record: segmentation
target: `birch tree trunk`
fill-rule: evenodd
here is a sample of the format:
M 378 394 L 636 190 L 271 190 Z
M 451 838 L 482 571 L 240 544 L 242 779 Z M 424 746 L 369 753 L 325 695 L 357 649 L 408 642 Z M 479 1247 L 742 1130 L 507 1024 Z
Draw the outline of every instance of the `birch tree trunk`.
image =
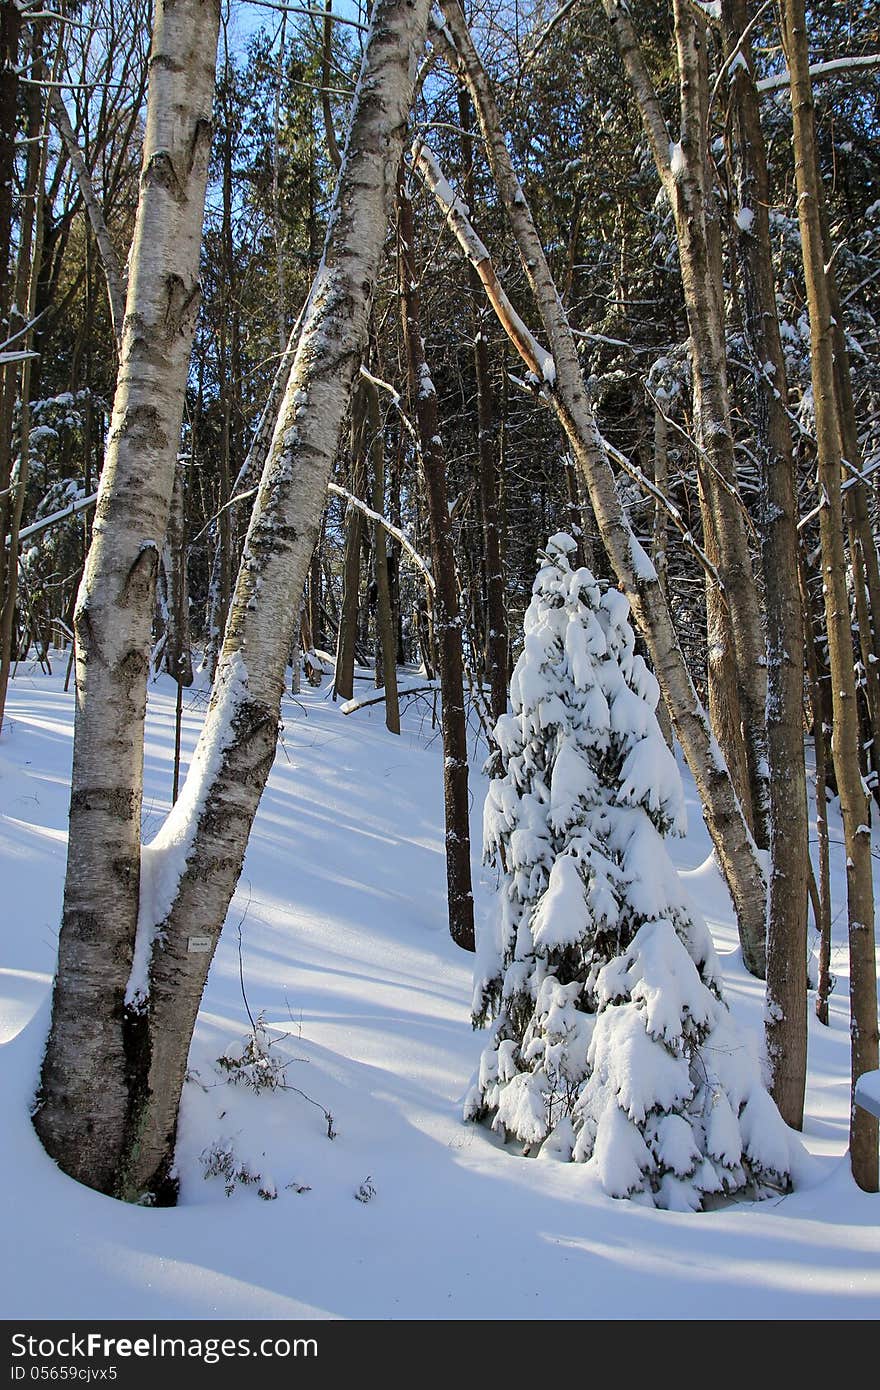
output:
M 51 1029 L 44 1061 L 35 1125 L 47 1149 L 67 1173 L 106 1192 L 115 1192 L 129 1107 L 131 1058 L 123 1003 L 131 969 L 138 907 L 145 701 L 155 576 L 165 534 L 179 443 L 186 376 L 199 298 L 199 257 L 210 140 L 219 0 L 156 0 L 143 163 L 115 400 L 90 549 L 76 605 L 76 708 L 68 858 Z
M 512 165 L 491 86 L 455 0 L 441 0 L 446 26 L 442 37 L 465 78 L 477 112 L 489 160 L 552 351 L 543 379 L 558 417 L 570 441 L 575 461 L 588 490 L 600 535 L 622 591 L 626 593 L 649 652 L 681 744 L 696 783 L 708 829 L 736 910 L 744 961 L 751 972 L 762 977 L 765 968 L 766 884 L 748 825 L 681 652 L 657 573 L 635 536 L 620 502 L 606 448 L 589 405 L 576 347 L 527 202 Z
M 412 95 L 416 64 L 425 42 L 429 0 L 378 0 L 372 18 L 344 162 L 336 189 L 323 256 L 305 312 L 303 326 L 249 526 L 207 718 L 180 798 L 154 841 L 143 851 L 146 880 L 128 1008 L 131 1104 L 115 1189 L 132 1200 L 147 1192 L 173 1200 L 172 1164 L 179 1103 L 191 1037 L 208 970 L 240 872 L 251 825 L 274 757 L 287 660 L 353 383 L 365 350 L 373 298 Z
M 839 796 L 847 861 L 852 1079 L 878 1067 L 878 1021 L 869 803 L 860 772 L 858 718 L 846 569 L 841 488 L 841 455 L 833 355 L 833 334 L 820 212 L 822 194 L 816 141 L 806 26 L 803 0 L 783 0 L 781 8 L 783 46 L 789 68 L 798 210 L 811 338 L 811 369 L 816 429 L 819 481 L 825 499 L 820 514 L 823 585 L 833 708 L 832 755 Z M 878 1191 L 878 1120 L 850 1101 L 850 1154 L 853 1178 L 864 1191 Z
M 759 529 L 764 582 L 768 684 L 766 717 L 770 808 L 770 874 L 768 904 L 766 1047 L 771 1073 L 771 1091 L 784 1119 L 796 1129 L 802 1128 L 807 1059 L 807 887 L 809 867 L 807 802 L 803 726 L 804 632 L 798 577 L 798 505 L 790 423 L 786 408 L 788 388 L 777 314 L 769 223 L 769 180 L 750 40 L 746 37 L 747 11 L 745 0 L 723 0 L 722 19 L 730 77 L 734 169 L 739 203 L 737 249 L 743 292 L 744 324 L 755 364 L 757 401 L 755 428 L 758 445 L 760 497 Z

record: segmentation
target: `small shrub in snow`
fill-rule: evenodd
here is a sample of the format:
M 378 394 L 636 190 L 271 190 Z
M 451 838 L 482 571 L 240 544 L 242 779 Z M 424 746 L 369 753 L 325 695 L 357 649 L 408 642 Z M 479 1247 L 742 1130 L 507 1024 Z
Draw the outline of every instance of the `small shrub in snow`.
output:
M 237 1186 L 256 1187 L 258 1196 L 264 1200 L 275 1200 L 278 1194 L 274 1182 L 260 1173 L 254 1171 L 236 1155 L 231 1141 L 217 1139 L 201 1153 L 200 1158 L 205 1181 L 216 1177 L 222 1179 L 227 1197 L 231 1196 Z
M 527 1152 L 592 1163 L 607 1193 L 674 1209 L 698 1209 L 714 1193 L 784 1191 L 790 1184 L 790 1136 L 761 1081 L 758 1062 L 739 1035 L 722 997 L 720 972 L 708 929 L 688 902 L 663 840 L 685 829 L 681 776 L 656 724 L 657 682 L 636 650 L 626 597 L 614 589 L 602 589 L 587 569 L 571 570 L 572 538 L 557 534 L 543 555 L 524 625 L 525 642 L 511 682 L 511 712 L 498 720 L 484 820 L 484 858 L 503 870 L 496 932 L 479 933 L 474 1023 L 492 1026 L 464 1112 L 469 1119 L 491 1118 L 494 1129 L 521 1142 Z
M 257 1017 L 252 1029 L 242 1042 L 231 1047 L 217 1059 L 217 1063 L 226 1074 L 228 1080 L 231 1084 L 244 1086 L 258 1093 L 265 1090 L 273 1091 L 287 1088 L 285 1072 L 290 1060 L 284 1062 L 272 1052 L 273 1040 L 265 1023 L 262 1011 Z

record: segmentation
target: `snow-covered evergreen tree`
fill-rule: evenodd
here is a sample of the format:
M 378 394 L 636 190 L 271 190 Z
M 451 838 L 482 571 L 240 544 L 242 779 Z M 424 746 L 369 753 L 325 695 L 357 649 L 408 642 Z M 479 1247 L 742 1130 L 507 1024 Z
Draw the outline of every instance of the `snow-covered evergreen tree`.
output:
M 570 568 L 575 544 L 567 535 L 554 535 L 543 554 L 524 625 L 525 643 L 511 682 L 511 713 L 500 718 L 484 820 L 484 857 L 502 869 L 497 931 L 480 934 L 473 1021 L 493 1026 L 465 1112 L 473 1120 L 491 1116 L 493 1128 L 536 1152 L 593 1163 L 606 1192 L 676 1209 L 697 1209 L 714 1193 L 779 1191 L 790 1186 L 791 1138 L 762 1082 L 758 1062 L 738 1032 L 722 997 L 720 971 L 708 929 L 688 901 L 663 840 L 685 829 L 681 775 L 656 723 L 657 682 L 636 650 L 627 600 L 618 590 L 601 588 L 588 570 Z

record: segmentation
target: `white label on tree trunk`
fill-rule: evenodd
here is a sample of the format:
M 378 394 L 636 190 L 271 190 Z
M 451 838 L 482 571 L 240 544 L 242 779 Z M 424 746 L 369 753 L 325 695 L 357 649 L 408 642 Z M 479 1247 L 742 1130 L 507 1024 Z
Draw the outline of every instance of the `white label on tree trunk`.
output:
M 212 939 L 208 936 L 190 936 L 188 939 L 188 953 L 206 953 L 210 952 L 212 945 Z

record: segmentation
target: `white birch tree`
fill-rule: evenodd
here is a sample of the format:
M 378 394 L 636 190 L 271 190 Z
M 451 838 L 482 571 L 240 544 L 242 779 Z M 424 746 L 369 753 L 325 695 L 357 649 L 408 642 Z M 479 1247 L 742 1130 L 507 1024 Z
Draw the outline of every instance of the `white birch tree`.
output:
M 148 617 L 124 646 L 114 634 L 95 646 L 92 589 L 102 592 L 101 550 L 90 562 L 83 594 L 87 651 L 104 656 L 109 651 L 123 669 L 109 695 L 135 724 L 129 786 L 90 791 L 93 750 L 103 731 L 81 738 L 80 774 L 73 787 L 80 817 L 72 827 L 62 953 L 36 1125 L 48 1149 L 67 1171 L 93 1186 L 130 1200 L 174 1200 L 172 1165 L 179 1101 L 195 1019 L 214 949 L 240 872 L 248 835 L 274 755 L 287 658 L 351 389 L 366 343 L 370 312 L 419 56 L 425 40 L 430 0 L 378 0 L 374 10 L 321 265 L 316 275 L 249 527 L 206 722 L 180 797 L 153 842 L 140 851 L 140 781 L 133 775 L 141 750 Z M 159 543 L 134 520 L 126 566 L 114 566 L 116 591 L 129 605 L 151 591 Z M 101 722 L 85 683 L 79 691 L 83 730 Z M 112 501 L 122 507 L 111 470 L 105 479 L 104 517 Z M 154 488 L 135 472 L 127 486 L 135 499 Z M 164 518 L 171 492 L 171 475 L 160 508 Z M 85 879 L 90 871 L 102 875 L 97 889 Z M 131 274 L 130 304 L 141 282 Z

